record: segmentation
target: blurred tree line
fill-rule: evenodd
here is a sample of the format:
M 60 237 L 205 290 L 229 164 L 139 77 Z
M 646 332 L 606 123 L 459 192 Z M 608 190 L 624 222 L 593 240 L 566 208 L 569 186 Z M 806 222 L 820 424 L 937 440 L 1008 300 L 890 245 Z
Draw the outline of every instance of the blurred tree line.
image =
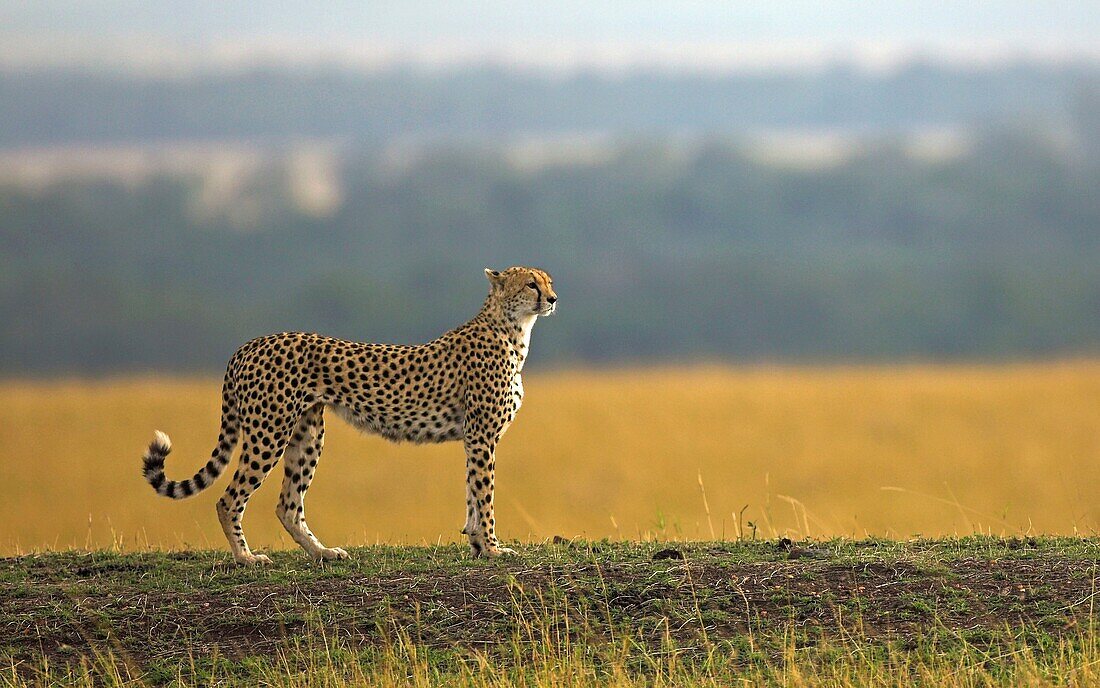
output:
M 1059 117 L 1070 111 L 1082 83 L 1095 83 L 1099 77 L 1095 65 L 1017 64 L 984 69 L 915 62 L 900 69 L 874 72 L 839 64 L 828 69 L 724 73 L 662 72 L 642 69 L 617 73 L 581 72 L 562 75 L 488 67 L 428 71 L 409 67 L 366 72 L 332 68 L 298 69 L 258 68 L 246 71 L 185 73 L 175 76 L 69 70 L 0 71 L 0 146 L 199 140 L 281 141 L 290 138 L 330 138 L 371 143 L 406 137 L 441 139 L 458 137 L 491 139 L 563 132 L 650 134 L 657 132 L 715 133 L 756 129 L 832 129 L 883 131 Z
M 1100 344 L 1100 185 L 1093 109 L 1085 107 L 1069 142 L 1002 128 L 978 137 L 964 154 L 935 161 L 915 159 L 893 145 L 871 146 L 838 164 L 803 169 L 763 163 L 718 139 L 690 148 L 651 140 L 624 143 L 603 159 L 526 167 L 510 164 L 504 152 L 483 147 L 431 146 L 398 166 L 365 148 L 342 159 L 343 202 L 328 216 L 301 212 L 289 199 L 278 171 L 262 177 L 260 215 L 249 227 L 194 211 L 197 181 L 184 176 L 156 177 L 136 185 L 70 180 L 38 189 L 0 186 L 0 369 L 7 375 L 124 370 L 215 370 L 246 339 L 272 331 L 302 328 L 360 340 L 412 342 L 430 339 L 476 312 L 486 289 L 480 268 L 534 263 L 553 273 L 561 300 L 560 313 L 539 328 L 536 362 L 710 358 L 789 360 L 1015 357 L 1096 353 Z

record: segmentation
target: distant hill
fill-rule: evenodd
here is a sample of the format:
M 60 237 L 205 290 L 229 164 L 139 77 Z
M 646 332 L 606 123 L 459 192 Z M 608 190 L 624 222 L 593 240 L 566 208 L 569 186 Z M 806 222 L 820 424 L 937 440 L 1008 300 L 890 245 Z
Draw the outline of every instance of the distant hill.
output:
M 915 64 L 888 73 L 871 73 L 852 68 L 748 74 L 664 73 L 644 70 L 617 75 L 593 72 L 564 76 L 486 68 L 458 68 L 440 71 L 394 68 L 373 72 L 338 69 L 264 69 L 233 74 L 211 73 L 166 77 L 61 70 L 0 72 L 0 147 L 199 140 L 278 142 L 306 138 L 330 139 L 361 145 L 404 139 L 463 139 L 497 141 L 503 137 L 526 137 L 569 133 L 662 136 L 672 134 L 727 134 L 758 130 L 840 130 L 860 132 L 893 132 L 932 127 L 989 125 L 1026 120 L 1045 122 L 1065 120 L 1080 93 L 1100 83 L 1100 67 L 1024 65 L 984 69 Z

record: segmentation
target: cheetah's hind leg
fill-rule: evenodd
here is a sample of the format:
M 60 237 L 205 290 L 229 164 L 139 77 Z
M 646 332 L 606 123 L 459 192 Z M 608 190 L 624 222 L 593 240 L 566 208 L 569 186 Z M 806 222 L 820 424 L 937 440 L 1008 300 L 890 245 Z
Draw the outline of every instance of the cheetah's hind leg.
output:
M 243 532 L 242 520 L 249 499 L 282 456 L 288 443 L 293 421 L 279 415 L 265 414 L 263 418 L 267 423 L 244 432 L 241 441 L 241 450 L 238 467 L 229 486 L 217 504 L 218 517 L 237 563 L 246 565 L 271 564 L 271 559 L 265 555 L 252 553 Z
M 324 444 L 324 433 L 323 404 L 317 404 L 302 415 L 293 432 L 284 455 L 284 477 L 281 495 L 277 508 L 279 520 L 290 535 L 314 560 L 320 561 L 349 558 L 349 554 L 343 549 L 325 547 L 310 530 L 306 522 L 304 512 L 304 499 L 314 474 Z

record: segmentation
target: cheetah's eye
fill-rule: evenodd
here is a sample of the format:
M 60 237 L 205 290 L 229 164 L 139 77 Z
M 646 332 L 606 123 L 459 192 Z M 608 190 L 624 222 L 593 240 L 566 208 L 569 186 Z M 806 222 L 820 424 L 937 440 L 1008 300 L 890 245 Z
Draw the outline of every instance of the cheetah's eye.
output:
M 528 287 L 533 289 L 537 289 L 537 285 L 535 282 L 531 282 L 527 284 Z

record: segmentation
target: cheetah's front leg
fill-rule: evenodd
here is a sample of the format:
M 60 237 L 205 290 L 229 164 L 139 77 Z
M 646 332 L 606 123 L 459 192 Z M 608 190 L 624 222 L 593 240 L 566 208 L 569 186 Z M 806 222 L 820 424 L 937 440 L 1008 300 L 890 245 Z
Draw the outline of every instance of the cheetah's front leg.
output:
M 469 534 L 474 532 L 477 521 L 475 515 L 474 500 L 471 481 L 467 481 L 466 488 L 466 520 L 461 532 L 463 534 Z
M 467 524 L 464 530 L 468 537 L 472 556 L 477 557 L 495 557 L 505 554 L 515 554 L 513 550 L 499 546 L 495 533 L 494 500 L 494 467 L 495 445 L 483 434 L 475 428 L 467 427 L 465 442 L 467 458 Z

